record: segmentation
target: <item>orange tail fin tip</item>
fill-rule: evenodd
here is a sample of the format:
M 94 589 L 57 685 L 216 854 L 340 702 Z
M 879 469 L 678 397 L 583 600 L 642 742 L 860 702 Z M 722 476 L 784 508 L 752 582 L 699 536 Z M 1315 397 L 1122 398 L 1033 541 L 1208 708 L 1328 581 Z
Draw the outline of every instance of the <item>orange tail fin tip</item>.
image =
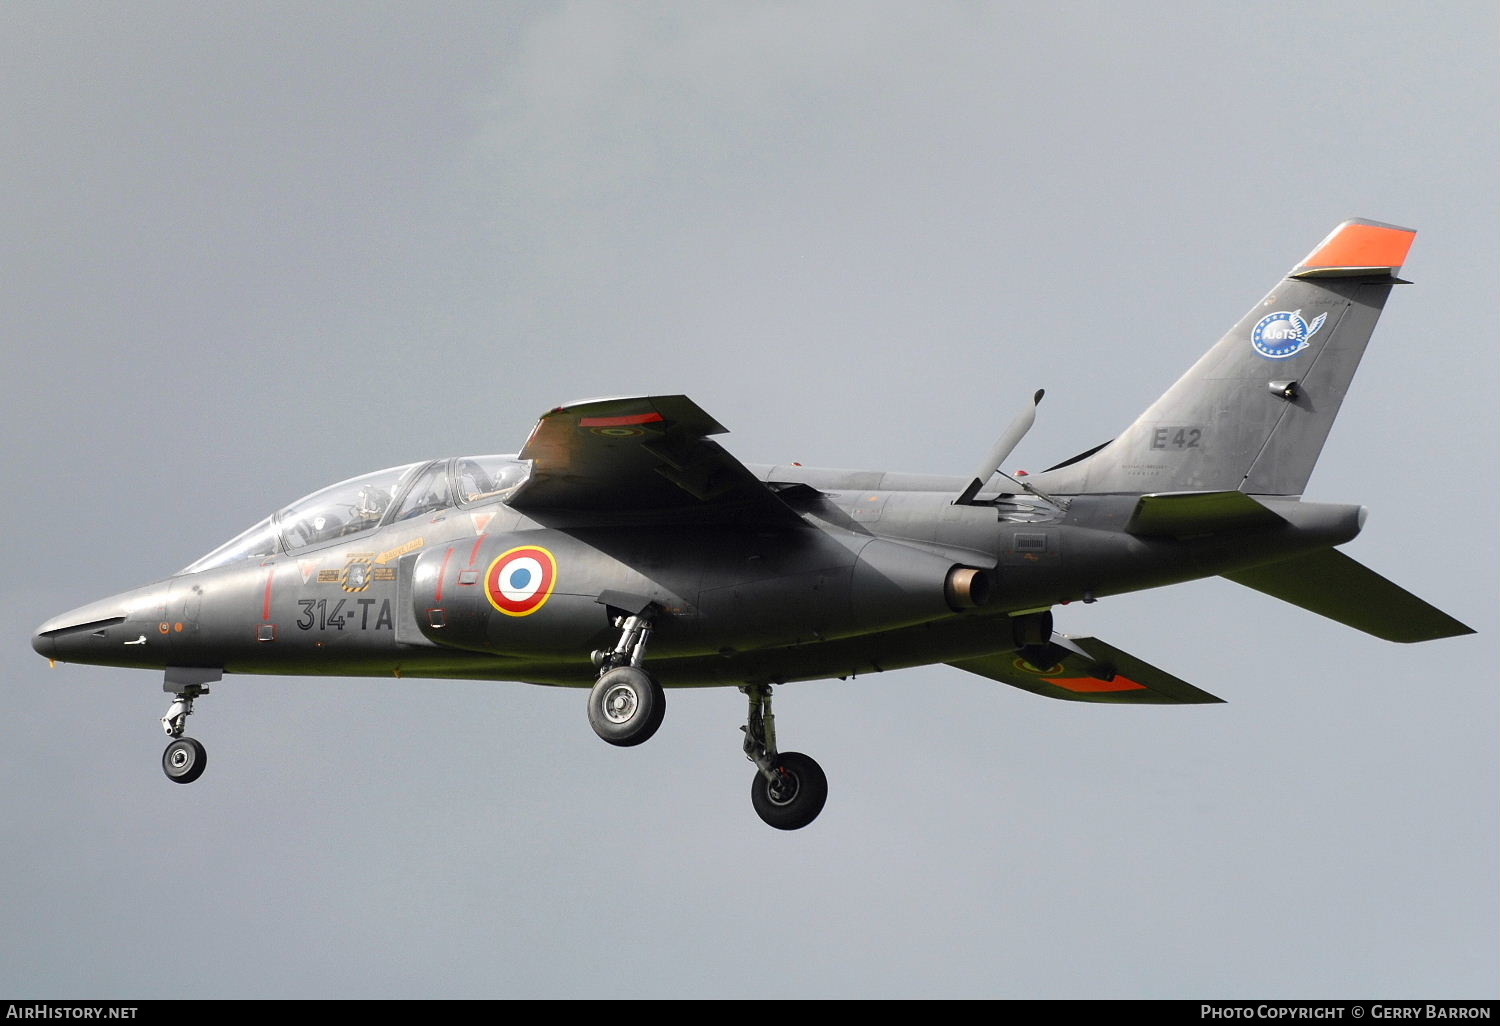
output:
M 1340 225 L 1316 248 L 1297 269 L 1294 276 L 1356 270 L 1387 269 L 1393 274 L 1402 267 L 1416 233 L 1414 230 L 1375 222 L 1353 220 Z

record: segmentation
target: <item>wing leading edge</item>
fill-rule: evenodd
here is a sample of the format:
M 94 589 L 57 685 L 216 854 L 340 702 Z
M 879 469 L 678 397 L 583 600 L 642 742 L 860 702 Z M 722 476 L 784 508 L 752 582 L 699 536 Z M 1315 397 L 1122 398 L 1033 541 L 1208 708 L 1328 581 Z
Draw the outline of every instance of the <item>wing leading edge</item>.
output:
M 721 519 L 728 516 L 790 526 L 803 524 L 800 518 L 745 466 L 707 437 L 727 430 L 685 395 L 627 397 L 586 400 L 557 407 L 541 417 L 518 457 L 532 463 L 531 476 L 508 501 L 514 508 L 633 513 L 679 512 L 690 518 Z

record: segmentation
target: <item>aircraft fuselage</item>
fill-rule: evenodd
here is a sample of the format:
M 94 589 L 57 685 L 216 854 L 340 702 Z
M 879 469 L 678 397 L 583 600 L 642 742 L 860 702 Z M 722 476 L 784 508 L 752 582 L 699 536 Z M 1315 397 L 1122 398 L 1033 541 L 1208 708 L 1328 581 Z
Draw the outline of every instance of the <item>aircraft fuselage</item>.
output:
M 1124 531 L 1140 496 L 1090 495 L 1070 498 L 1064 511 L 1028 495 L 997 495 L 973 505 L 953 505 L 958 480 L 947 491 L 809 488 L 792 500 L 804 526 L 779 528 L 649 522 L 628 526 L 598 515 L 513 510 L 500 501 L 438 513 L 296 552 L 178 576 L 74 610 L 41 626 L 37 650 L 60 661 L 143 668 L 212 667 L 225 672 L 496 679 L 588 687 L 598 673 L 588 654 L 612 644 L 617 614 L 652 608 L 651 660 L 667 686 L 723 685 L 850 676 L 977 655 L 1011 643 L 1010 617 L 1017 613 L 1196 579 L 1345 542 L 1359 531 L 1359 507 L 1264 500 L 1288 522 L 1256 532 L 1194 538 L 1143 537 Z M 549 592 L 532 608 L 505 609 L 494 579 L 513 551 L 555 564 Z M 981 570 L 987 594 L 956 598 L 946 585 L 955 567 Z M 885 475 L 797 469 L 806 481 Z M 779 466 L 778 484 L 798 484 Z

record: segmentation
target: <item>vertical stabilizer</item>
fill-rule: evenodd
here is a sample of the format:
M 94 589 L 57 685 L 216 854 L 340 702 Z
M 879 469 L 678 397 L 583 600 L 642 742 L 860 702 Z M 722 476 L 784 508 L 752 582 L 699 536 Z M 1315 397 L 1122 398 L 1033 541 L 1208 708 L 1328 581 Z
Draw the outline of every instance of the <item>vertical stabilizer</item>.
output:
M 1301 495 L 1393 284 L 1416 233 L 1412 230 L 1365 220 L 1350 220 L 1332 232 L 1118 438 L 1087 457 L 1035 477 L 1038 487 L 1056 493 L 1238 490 L 1260 494 Z

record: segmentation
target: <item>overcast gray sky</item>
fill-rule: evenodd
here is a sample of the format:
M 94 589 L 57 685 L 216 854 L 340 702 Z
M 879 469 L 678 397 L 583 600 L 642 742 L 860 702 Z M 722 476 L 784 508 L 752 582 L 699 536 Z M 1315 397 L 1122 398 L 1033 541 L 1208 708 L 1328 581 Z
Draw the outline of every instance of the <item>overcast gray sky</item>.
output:
M 567 4 L 13 3 L 0 4 L 0 320 L 7 359 L 3 614 L 0 771 L 0 995 L 36 997 L 978 996 L 983 997 L 1495 997 L 1497 990 L 1497 345 L 1497 12 L 1492 2 Z M 795 835 L 767 829 L 750 810 L 737 691 L 670 692 L 666 724 L 648 746 L 612 750 L 587 728 L 583 693 L 505 684 L 230 677 L 198 705 L 191 731 L 209 747 L 208 773 L 190 788 L 161 777 L 160 674 L 47 664 L 29 649 L 29 631 L 56 612 L 170 574 L 276 507 L 341 477 L 433 455 L 516 450 L 544 409 L 583 395 L 684 391 L 732 430 L 722 441 L 743 460 L 966 474 L 1035 387 L 1049 394 L 1013 465 L 1043 468 L 1119 431 L 1338 222 L 1358 215 L 1421 232 L 1309 488 L 1309 498 L 1369 505 L 1367 530 L 1345 551 L 1478 628 L 1477 637 L 1392 646 L 1217 579 L 1061 611 L 1061 630 L 1098 636 L 1229 700 L 1215 708 L 1127 709 L 1054 703 L 943 667 L 781 688 L 776 707 L 781 746 L 814 754 L 831 778 L 826 812 Z

